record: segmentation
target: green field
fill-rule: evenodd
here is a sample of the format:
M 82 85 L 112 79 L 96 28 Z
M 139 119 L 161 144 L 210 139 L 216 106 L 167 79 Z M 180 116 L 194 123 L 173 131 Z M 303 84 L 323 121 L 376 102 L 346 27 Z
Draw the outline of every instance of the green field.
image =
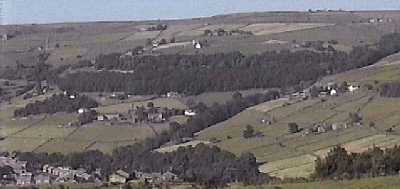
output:
M 302 183 L 289 184 L 273 185 L 266 185 L 261 187 L 257 187 L 253 186 L 247 187 L 234 186 L 230 188 L 243 189 L 254 189 L 258 188 L 269 189 L 395 189 L 399 188 L 400 183 L 400 179 L 397 177 L 380 177 L 378 178 L 370 178 L 357 180 L 343 181 L 324 181 L 320 182 Z
M 125 113 L 129 111 L 132 107 L 132 106 L 136 107 L 137 106 L 144 106 L 146 107 L 149 102 L 153 103 L 155 107 L 166 107 L 172 109 L 172 108 L 179 109 L 187 109 L 187 106 L 183 103 L 177 99 L 171 98 L 156 98 L 158 99 L 144 101 L 136 102 L 129 102 L 125 103 L 117 104 L 102 106 L 98 108 L 96 108 L 97 111 L 101 113 Z
M 329 97 L 324 101 L 316 99 L 301 101 L 289 101 L 285 103 L 269 102 L 249 108 L 226 121 L 217 124 L 198 133 L 198 140 L 210 140 L 214 138 L 221 140 L 215 145 L 239 155 L 244 152 L 251 152 L 255 154 L 259 162 L 268 162 L 259 169 L 274 176 L 283 177 L 308 177 L 313 171 L 315 157 L 323 157 L 333 146 L 342 145 L 352 152 L 361 152 L 367 150 L 375 145 L 384 148 L 400 144 L 400 131 L 395 127 L 394 132 L 388 135 L 385 130 L 391 127 L 400 125 L 400 99 L 379 97 L 376 91 L 372 90 L 361 89 L 353 93 L 343 94 L 337 97 Z M 287 124 L 294 121 L 303 129 L 310 128 L 319 123 L 336 124 L 340 126 L 338 130 L 317 134 L 303 135 L 299 133 L 295 134 L 289 134 Z M 363 126 L 344 127 L 349 118 L 349 113 L 359 112 L 363 118 Z M 265 136 L 246 139 L 241 136 L 246 125 L 252 125 L 256 131 L 260 131 Z M 390 65 L 391 71 L 384 66 L 373 68 L 378 70 L 364 76 L 366 78 L 385 73 L 398 71 Z M 261 120 L 266 118 L 271 120 L 271 116 L 275 122 L 270 125 L 263 124 Z M 369 127 L 370 122 L 374 122 L 376 127 Z M 369 81 L 363 80 L 361 84 Z
M 66 153 L 97 149 L 110 154 L 114 148 L 135 143 L 144 139 L 155 135 L 154 131 L 148 125 L 126 126 L 114 126 L 101 122 L 96 122 L 80 127 L 65 127 L 70 123 L 76 121 L 78 115 L 75 113 L 58 113 L 51 115 L 30 116 L 25 118 L 13 118 L 12 114 L 15 108 L 11 105 L 3 106 L 0 112 L 0 136 L 5 138 L 0 143 L 0 150 L 5 151 L 21 151 L 28 152 L 32 151 L 39 152 L 59 152 Z M 184 108 L 187 107 L 177 100 L 167 99 L 155 99 L 154 102 L 156 106 L 175 108 Z M 155 132 L 159 132 L 168 128 L 168 123 L 162 124 L 154 125 Z M 31 101 L 19 99 L 14 99 L 14 104 L 21 106 Z M 111 110 L 115 109 L 117 112 L 121 111 L 119 105 L 112 105 L 111 108 L 107 106 L 106 110 Z M 185 122 L 185 117 L 175 117 L 174 121 Z M 43 99 L 45 97 L 37 97 L 36 100 Z M 141 102 L 145 106 L 147 102 Z M 129 106 L 123 104 L 121 106 Z

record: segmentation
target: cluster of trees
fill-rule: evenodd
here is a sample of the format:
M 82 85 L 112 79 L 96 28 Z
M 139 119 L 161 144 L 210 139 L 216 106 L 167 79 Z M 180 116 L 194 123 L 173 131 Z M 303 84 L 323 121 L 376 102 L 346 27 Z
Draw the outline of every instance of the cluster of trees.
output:
M 364 46 L 355 47 L 351 52 L 347 53 L 334 50 L 330 51 L 318 52 L 307 50 L 291 52 L 292 51 L 268 52 L 249 56 L 245 56 L 239 52 L 223 53 L 207 55 L 203 54 L 184 55 L 178 54 L 173 54 L 154 56 L 148 55 L 120 58 L 121 54 L 117 53 L 99 56 L 95 65 L 96 69 L 109 70 L 130 70 L 134 73 L 125 73 L 108 71 L 96 72 L 80 72 L 69 74 L 57 80 L 59 87 L 66 90 L 92 92 L 97 91 L 104 91 L 108 92 L 123 91 L 138 94 L 163 94 L 169 91 L 175 91 L 190 94 L 196 94 L 208 91 L 228 91 L 255 88 L 287 87 L 297 85 L 303 81 L 314 81 L 323 76 L 373 64 L 384 57 L 400 50 L 400 34 L 391 34 L 383 37 L 376 47 Z
M 89 111 L 79 114 L 78 119 L 78 124 L 81 125 L 87 124 L 92 122 L 97 119 L 97 115 L 98 115 L 96 111 L 94 110 L 89 110 Z
M 361 153 L 348 153 L 343 147 L 337 146 L 329 152 L 327 157 L 324 159 L 318 159 L 316 162 L 315 178 L 326 178 L 347 179 L 365 177 L 370 177 L 390 175 L 395 175 L 399 174 L 400 168 L 400 147 L 396 146 L 393 148 L 388 148 L 384 150 L 377 147 L 373 147 L 373 148 L 365 152 Z
M 380 88 L 380 95 L 384 97 L 400 97 L 400 82 L 391 82 L 389 83 L 383 83 Z
M 162 31 L 167 29 L 168 27 L 168 25 L 164 24 L 157 24 L 156 26 L 152 26 L 147 28 L 147 31 Z
M 229 182 L 240 181 L 249 184 L 255 184 L 264 181 L 269 178 L 258 171 L 258 166 L 252 154 L 244 154 L 238 157 L 231 153 L 221 150 L 216 147 L 211 147 L 203 145 L 199 145 L 194 148 L 190 147 L 178 149 L 176 152 L 168 153 L 156 153 L 153 150 L 170 141 L 175 141 L 179 142 L 183 137 L 192 137 L 196 132 L 228 119 L 248 107 L 259 103 L 278 98 L 280 94 L 275 91 L 271 91 L 264 94 L 257 94 L 244 97 L 239 93 L 235 93 L 232 100 L 220 105 L 218 104 L 208 107 L 201 103 L 197 104 L 194 108 L 198 114 L 188 120 L 187 124 L 181 125 L 175 122 L 171 123 L 169 130 L 165 130 L 158 135 L 152 138 L 148 138 L 141 142 L 132 145 L 119 147 L 115 149 L 111 155 L 104 154 L 98 151 L 92 151 L 65 155 L 59 154 L 33 153 L 32 152 L 20 153 L 17 156 L 22 160 L 28 161 L 29 168 L 33 170 L 39 168 L 45 164 L 70 166 L 74 168 L 82 167 L 90 171 L 100 168 L 102 169 L 102 176 L 105 177 L 115 170 L 122 169 L 132 173 L 136 170 L 147 172 L 163 172 L 171 170 L 186 181 L 195 182 L 209 186 L 218 186 L 223 185 Z
M 31 115 L 36 115 L 44 113 L 48 113 L 51 114 L 59 112 L 68 112 L 70 113 L 76 111 L 80 108 L 94 108 L 98 106 L 98 103 L 94 100 L 84 95 L 78 95 L 74 98 L 70 98 L 70 96 L 62 94 L 56 94 L 43 101 L 38 101 L 31 103 L 27 104 L 25 107 L 14 110 L 14 116 L 19 117 L 23 117 Z
M 298 125 L 297 123 L 291 122 L 292 123 L 288 123 L 288 132 L 291 133 L 296 133 L 300 131 L 301 130 Z
M 262 137 L 264 136 L 262 132 L 255 130 L 253 126 L 249 125 L 247 125 L 245 130 L 243 130 L 242 137 L 246 139 L 254 137 Z

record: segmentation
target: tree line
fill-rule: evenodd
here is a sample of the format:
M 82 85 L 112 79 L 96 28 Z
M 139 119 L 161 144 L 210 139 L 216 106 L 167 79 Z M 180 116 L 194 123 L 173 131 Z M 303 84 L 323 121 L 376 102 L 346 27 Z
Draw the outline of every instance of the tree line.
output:
M 315 176 L 317 178 L 323 179 L 327 178 L 336 179 L 348 179 L 366 177 L 371 177 L 391 175 L 398 175 L 400 170 L 400 147 L 396 146 L 392 148 L 382 149 L 375 147 L 364 152 L 360 153 L 350 153 L 346 151 L 346 149 L 340 146 L 337 146 L 329 152 L 327 156 L 323 159 L 317 159 L 316 163 Z
M 189 55 L 175 54 L 170 54 L 154 56 L 149 55 L 123 56 L 119 53 L 115 53 L 98 56 L 94 65 L 98 72 L 80 72 L 68 74 L 63 77 L 59 77 L 56 82 L 61 89 L 83 92 L 103 91 L 108 92 L 122 91 L 137 94 L 163 94 L 169 91 L 175 91 L 188 94 L 197 94 L 207 91 L 228 91 L 255 88 L 266 88 L 295 86 L 304 81 L 314 81 L 323 76 L 370 65 L 387 56 L 400 50 L 400 34 L 387 34 L 374 46 L 367 45 L 354 47 L 352 51 L 348 53 L 334 50 L 319 52 L 309 50 L 293 51 L 286 50 L 280 51 L 270 51 L 255 55 L 247 56 L 237 52 L 210 54 L 193 54 Z M 134 73 L 122 73 L 114 70 L 130 71 Z
M 69 113 L 74 112 L 81 108 L 94 108 L 98 106 L 98 103 L 94 100 L 84 95 L 74 95 L 73 99 L 71 96 L 61 94 L 55 94 L 48 98 L 43 101 L 36 101 L 32 103 L 28 103 L 25 107 L 14 110 L 14 116 L 19 117 L 25 117 L 31 115 L 36 115 L 44 113 L 48 113 L 51 114 L 59 112 L 67 112 Z

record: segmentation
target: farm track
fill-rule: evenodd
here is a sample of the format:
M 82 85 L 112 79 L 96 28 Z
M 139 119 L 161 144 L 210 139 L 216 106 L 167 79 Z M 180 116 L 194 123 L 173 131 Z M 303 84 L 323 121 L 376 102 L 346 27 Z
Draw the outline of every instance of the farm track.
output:
M 97 141 L 94 141 L 90 143 L 82 149 L 84 150 L 82 151 L 87 151 L 89 149 L 97 143 Z
M 42 147 L 54 140 L 55 139 L 51 138 L 41 144 L 39 145 L 30 152 L 35 152 Z
M 69 137 L 73 135 L 75 133 L 81 128 L 78 127 L 76 128 L 67 135 L 64 137 L 62 138 L 65 140 Z

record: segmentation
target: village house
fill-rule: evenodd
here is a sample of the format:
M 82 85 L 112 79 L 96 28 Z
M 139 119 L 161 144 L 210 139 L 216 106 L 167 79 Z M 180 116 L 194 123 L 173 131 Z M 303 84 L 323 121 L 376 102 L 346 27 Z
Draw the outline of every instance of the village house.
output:
M 161 173 L 147 173 L 139 172 L 135 172 L 135 177 L 141 181 L 147 183 L 151 184 L 158 183 L 161 181 L 162 175 Z
M 153 48 L 157 48 L 159 46 L 159 42 L 155 41 L 153 43 L 152 41 L 152 46 Z
M 348 91 L 351 92 L 353 92 L 359 89 L 359 86 L 351 85 L 348 87 Z
M 272 121 L 268 119 L 262 119 L 261 122 L 262 124 L 271 125 L 272 123 Z
M 337 124 L 332 124 L 331 126 L 333 131 L 335 131 L 339 129 Z
M 81 114 L 89 112 L 89 109 L 85 108 L 79 108 L 78 110 L 78 114 Z
M 194 48 L 199 49 L 203 48 L 202 47 L 201 43 L 197 42 L 194 47 Z
M 46 164 L 46 165 L 43 166 L 42 171 L 44 174 L 45 175 L 49 175 L 53 177 L 56 177 L 55 181 L 56 183 L 71 182 L 77 182 L 73 179 L 78 178 L 84 181 L 88 181 L 92 176 L 86 172 L 86 170 L 82 168 L 75 170 L 68 167 L 54 167 Z
M 82 168 L 78 168 L 80 169 L 74 170 L 72 171 L 74 176 L 75 177 L 81 180 L 86 181 L 91 180 L 89 179 L 93 176 L 89 174 L 88 174 L 86 170 Z
M 38 185 L 46 184 L 50 184 L 50 176 L 47 174 L 38 174 L 40 175 L 35 175 L 34 178 L 35 184 Z
M 171 91 L 172 92 L 167 92 L 167 95 L 166 93 L 167 98 L 178 98 L 182 96 L 177 92 Z
M 2 34 L 2 39 L 1 37 L 2 41 L 6 41 L 10 39 L 8 38 L 10 38 L 8 34 Z
M 148 121 L 152 122 L 153 123 L 161 123 L 165 121 L 166 121 L 166 119 L 163 114 L 164 113 L 158 112 L 153 112 L 155 113 L 151 112 L 153 113 L 148 113 L 147 116 Z
M 157 173 L 146 173 L 138 171 L 136 171 L 135 174 L 136 179 L 137 179 L 143 182 L 151 184 L 155 184 L 163 182 L 178 182 L 180 181 L 179 176 L 170 171 L 163 173 L 155 172 Z
M 175 174 L 169 171 L 165 172 L 163 175 L 162 173 L 162 177 L 161 179 L 165 182 L 175 182 L 180 181 L 179 177 Z
M 103 115 L 106 120 L 112 120 L 116 121 L 121 119 L 122 115 L 117 113 L 118 114 L 107 114 Z
M 330 96 L 337 96 L 338 94 L 336 89 L 332 89 L 330 92 Z
M 328 93 L 324 91 L 322 91 L 319 93 L 319 97 L 326 97 Z
M 98 117 L 97 115 L 97 120 L 100 121 L 104 121 L 108 119 L 103 115 L 99 115 Z
M 193 110 L 189 109 L 190 110 L 185 110 L 184 115 L 190 117 L 197 115 L 195 114 L 197 113 Z
M 113 174 L 109 176 L 109 182 L 112 183 L 117 183 L 122 184 L 126 183 L 129 178 L 130 178 L 130 174 L 122 170 L 119 170 L 117 171 Z
M 16 176 L 15 181 L 16 179 L 16 184 L 21 186 L 26 185 L 31 185 L 32 183 L 32 173 L 28 172 L 27 172 L 20 174 Z

